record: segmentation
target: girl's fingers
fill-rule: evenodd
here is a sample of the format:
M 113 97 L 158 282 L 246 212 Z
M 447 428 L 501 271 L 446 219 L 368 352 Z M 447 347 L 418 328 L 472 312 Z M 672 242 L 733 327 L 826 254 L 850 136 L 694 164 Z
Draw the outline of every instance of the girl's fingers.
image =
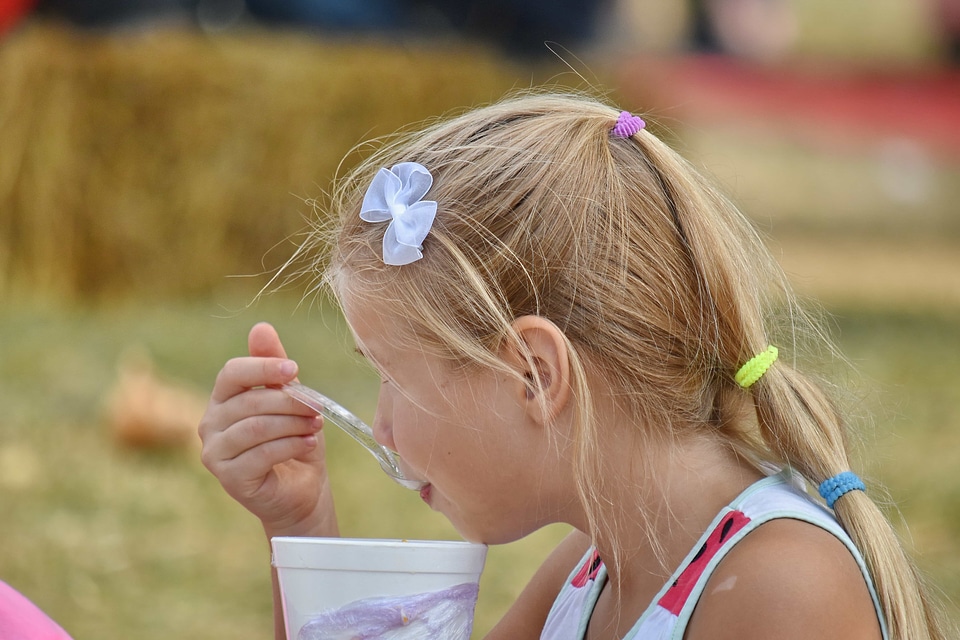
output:
M 249 357 L 235 358 L 227 362 L 217 378 L 211 398 L 215 402 L 220 403 L 249 389 L 262 386 L 279 386 L 295 379 L 298 369 L 296 363 L 288 358 L 276 331 L 269 323 L 259 323 L 251 329 L 248 338 Z
M 293 436 L 269 441 L 247 450 L 232 460 L 222 462 L 211 470 L 228 492 L 241 502 L 254 497 L 263 486 L 266 479 L 279 465 L 292 460 L 306 460 L 317 447 L 318 441 L 315 435 Z
M 317 416 L 317 411 L 293 398 L 283 391 L 273 388 L 264 387 L 256 389 L 252 389 L 231 398 L 210 410 L 217 415 L 217 421 L 223 425 L 223 430 L 242 420 L 253 416 L 264 415 Z
M 245 452 L 267 443 L 290 437 L 314 435 L 321 429 L 322 421 L 313 416 L 297 416 L 255 415 L 237 422 L 221 433 L 214 444 L 217 457 L 223 460 L 231 460 L 240 456 Z
M 316 449 L 318 442 L 316 435 L 308 436 L 294 436 L 270 441 L 247 450 L 229 463 L 234 467 L 245 471 L 244 476 L 248 478 L 260 480 L 278 465 L 294 459 L 303 459 Z
M 217 377 L 208 407 L 199 427 L 202 443 L 201 460 L 230 494 L 262 519 L 279 504 L 311 500 L 301 487 L 319 488 L 323 476 L 323 444 L 317 435 L 323 424 L 316 412 L 276 388 L 297 378 L 297 365 L 288 358 L 277 333 L 270 324 L 262 323 L 252 328 L 248 337 L 249 357 L 236 358 L 227 362 Z
M 271 467 L 250 469 L 245 467 L 243 461 L 249 452 L 265 448 L 268 452 L 277 449 L 277 443 L 287 442 L 288 449 L 292 441 L 305 440 L 310 446 L 301 453 L 316 445 L 316 435 L 322 426 L 322 420 L 314 417 L 266 415 L 250 417 L 235 424 L 225 431 L 215 434 L 205 441 L 201 454 L 201 460 L 208 469 L 223 480 L 224 470 L 228 468 L 243 469 L 243 476 L 258 478 L 267 473 Z M 296 456 L 288 455 L 277 460 L 273 464 L 285 461 Z
M 261 388 L 248 390 L 229 398 L 223 402 L 219 402 L 213 397 L 198 427 L 199 436 L 205 445 L 219 434 L 229 430 L 237 423 L 255 416 L 296 416 L 310 418 L 317 416 L 316 411 L 295 400 L 282 391 L 271 388 Z
M 226 363 L 218 375 L 211 396 L 211 400 L 216 403 L 222 403 L 233 397 L 250 389 L 265 386 L 279 386 L 295 379 L 298 369 L 297 364 L 293 361 L 283 358 L 247 357 L 233 358 Z

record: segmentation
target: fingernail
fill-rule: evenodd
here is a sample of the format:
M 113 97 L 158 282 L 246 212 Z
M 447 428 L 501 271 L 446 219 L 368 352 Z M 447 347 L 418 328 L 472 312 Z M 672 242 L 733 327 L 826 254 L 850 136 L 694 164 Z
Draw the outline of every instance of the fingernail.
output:
M 308 435 L 302 437 L 305 445 L 309 448 L 314 448 L 317 444 L 317 439 L 315 435 Z
M 280 368 L 281 375 L 287 376 L 291 376 L 295 375 L 298 369 L 297 365 L 294 361 L 286 360 L 281 363 Z

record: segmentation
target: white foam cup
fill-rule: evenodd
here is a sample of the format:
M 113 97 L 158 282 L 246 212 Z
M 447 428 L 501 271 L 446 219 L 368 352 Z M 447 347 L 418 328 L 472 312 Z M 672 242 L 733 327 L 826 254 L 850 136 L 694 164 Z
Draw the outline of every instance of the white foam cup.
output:
M 302 628 L 322 614 L 371 599 L 413 596 L 445 590 L 465 584 L 477 585 L 484 566 L 487 549 L 485 545 L 458 541 L 424 541 L 291 537 L 275 537 L 271 540 L 273 552 L 273 563 L 277 570 L 288 640 L 298 640 Z

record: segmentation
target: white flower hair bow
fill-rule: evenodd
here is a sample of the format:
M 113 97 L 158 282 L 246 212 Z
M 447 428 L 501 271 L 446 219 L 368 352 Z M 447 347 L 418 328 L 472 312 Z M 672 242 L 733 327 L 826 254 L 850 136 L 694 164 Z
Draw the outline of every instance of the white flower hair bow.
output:
M 432 185 L 432 176 L 424 166 L 413 162 L 404 162 L 394 165 L 391 169 L 381 168 L 373 179 L 365 194 L 360 211 L 361 220 L 373 223 L 390 222 L 384 234 L 383 243 L 383 259 L 386 264 L 399 266 L 408 264 L 422 258 L 422 243 L 430 230 L 437 212 L 437 202 L 422 200 Z

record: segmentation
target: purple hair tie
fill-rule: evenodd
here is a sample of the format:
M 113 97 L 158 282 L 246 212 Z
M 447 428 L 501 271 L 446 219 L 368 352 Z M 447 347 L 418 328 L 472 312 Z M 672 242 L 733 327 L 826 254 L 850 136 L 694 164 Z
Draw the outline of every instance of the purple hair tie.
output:
M 645 121 L 639 117 L 633 115 L 627 111 L 622 111 L 619 116 L 615 125 L 611 131 L 611 136 L 619 138 L 629 138 L 645 127 Z

